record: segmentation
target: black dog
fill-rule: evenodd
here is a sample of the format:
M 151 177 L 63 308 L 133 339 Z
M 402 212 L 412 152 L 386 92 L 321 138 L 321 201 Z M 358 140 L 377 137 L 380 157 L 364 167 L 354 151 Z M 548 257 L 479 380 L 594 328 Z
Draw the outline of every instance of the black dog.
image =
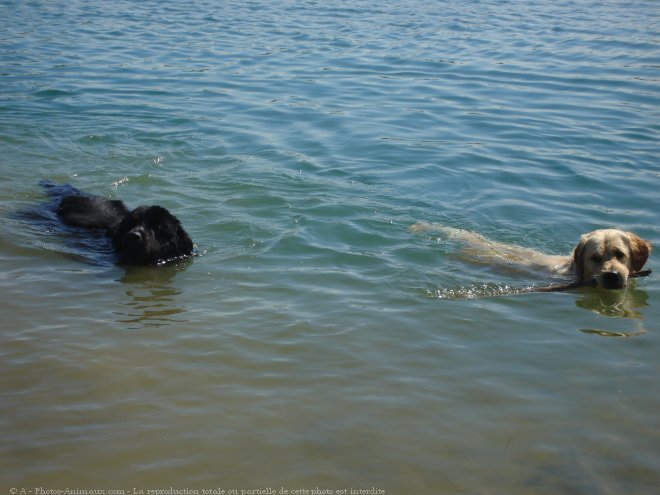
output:
M 57 214 L 65 224 L 82 228 L 104 230 L 123 263 L 138 265 L 157 265 L 176 259 L 187 257 L 193 254 L 193 243 L 177 218 L 164 208 L 159 206 L 141 206 L 131 211 L 121 201 L 83 194 L 75 194 L 64 197 L 58 205 Z

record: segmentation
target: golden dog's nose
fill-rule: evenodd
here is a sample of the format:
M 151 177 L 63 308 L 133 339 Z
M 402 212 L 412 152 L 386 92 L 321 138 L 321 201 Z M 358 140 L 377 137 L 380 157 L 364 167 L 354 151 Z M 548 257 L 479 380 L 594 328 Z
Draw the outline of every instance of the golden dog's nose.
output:
M 618 289 L 623 288 L 624 284 L 624 280 L 620 273 L 613 271 L 609 271 L 603 273 L 601 277 L 602 283 L 605 288 L 610 289 Z

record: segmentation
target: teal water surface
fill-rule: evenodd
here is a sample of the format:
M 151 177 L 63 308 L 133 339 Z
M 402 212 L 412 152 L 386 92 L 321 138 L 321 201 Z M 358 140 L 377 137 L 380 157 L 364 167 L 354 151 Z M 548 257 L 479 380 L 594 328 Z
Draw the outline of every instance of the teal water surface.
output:
M 517 289 L 549 282 L 542 275 L 467 261 L 457 252 L 458 246 L 432 233 L 412 234 L 410 225 L 421 220 L 476 231 L 491 238 L 555 254 L 569 254 L 582 232 L 605 227 L 625 228 L 659 246 L 660 126 L 660 4 L 654 1 L 486 1 L 400 2 L 68 1 L 0 1 L 0 290 L 2 379 L 0 389 L 0 492 L 37 495 L 37 489 L 105 490 L 104 494 L 146 495 L 147 490 L 325 491 L 337 495 L 362 490 L 394 494 L 654 494 L 660 481 L 659 356 L 660 286 L 655 273 L 623 291 L 515 294 Z M 110 255 L 20 212 L 48 207 L 41 179 L 137 204 L 160 204 L 177 214 L 195 242 L 198 255 L 190 261 L 154 268 L 118 267 Z

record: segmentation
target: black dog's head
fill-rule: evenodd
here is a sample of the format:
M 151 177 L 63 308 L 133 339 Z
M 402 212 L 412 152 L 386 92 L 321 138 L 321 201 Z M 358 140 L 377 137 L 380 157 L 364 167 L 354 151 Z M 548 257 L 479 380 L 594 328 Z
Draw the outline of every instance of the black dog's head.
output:
M 141 206 L 128 213 L 119 224 L 109 233 L 114 247 L 118 252 L 122 262 L 143 265 L 154 265 L 178 258 L 192 255 L 193 249 L 193 242 L 181 225 L 178 219 L 167 210 L 159 206 Z

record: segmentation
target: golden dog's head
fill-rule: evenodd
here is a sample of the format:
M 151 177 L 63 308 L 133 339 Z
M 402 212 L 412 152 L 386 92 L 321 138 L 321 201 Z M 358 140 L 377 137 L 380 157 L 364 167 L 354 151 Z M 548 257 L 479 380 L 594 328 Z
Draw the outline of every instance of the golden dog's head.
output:
M 619 289 L 626 286 L 630 274 L 640 271 L 646 262 L 651 251 L 650 243 L 631 233 L 613 229 L 603 229 L 594 231 L 583 235 L 574 251 L 573 260 L 575 271 L 579 281 L 588 281 L 595 280 L 598 286 L 610 289 Z

